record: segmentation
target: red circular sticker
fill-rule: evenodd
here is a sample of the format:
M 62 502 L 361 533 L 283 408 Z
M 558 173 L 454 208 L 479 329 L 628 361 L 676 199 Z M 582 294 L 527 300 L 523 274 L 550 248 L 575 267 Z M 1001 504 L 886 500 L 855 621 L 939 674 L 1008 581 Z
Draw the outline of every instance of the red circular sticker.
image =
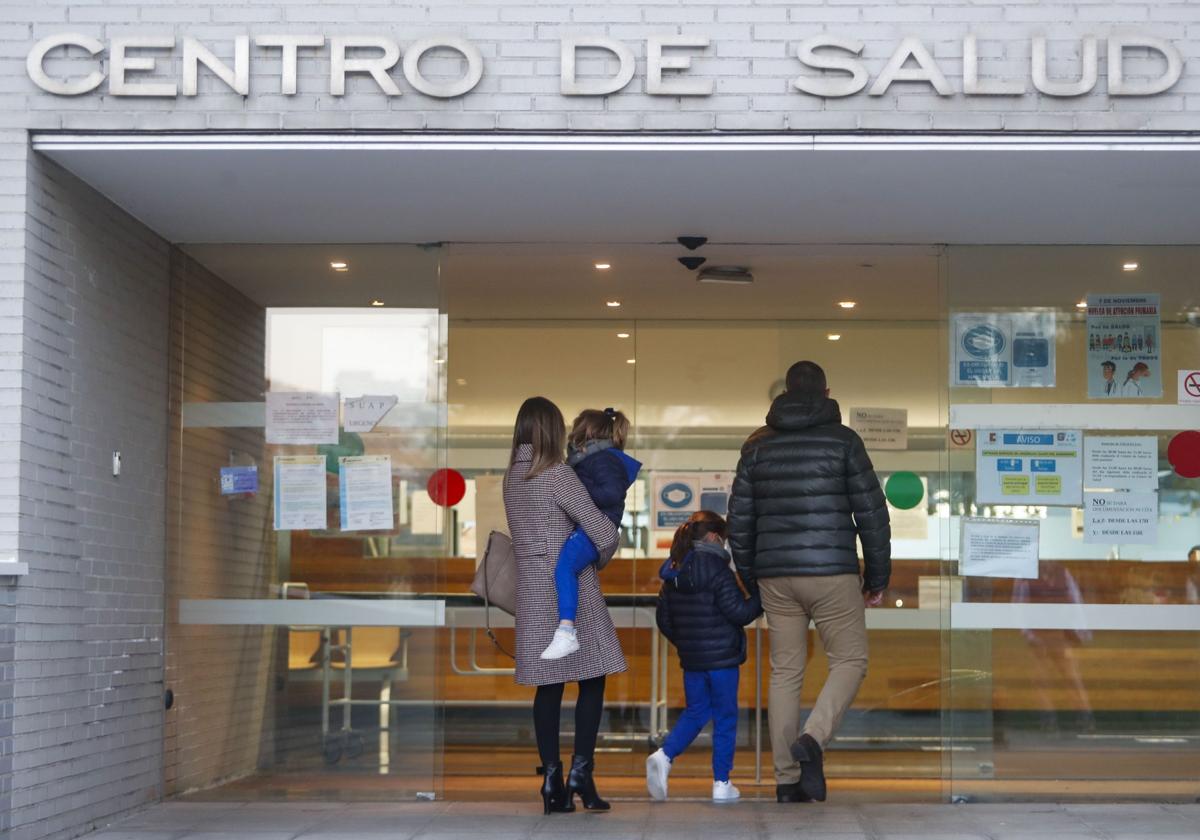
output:
M 466 491 L 466 482 L 462 474 L 456 470 L 450 469 L 439 469 L 432 474 L 427 485 L 427 491 L 434 504 L 445 507 L 452 507 L 460 502 L 464 498 Z
M 1200 478 L 1200 431 L 1184 431 L 1174 436 L 1169 444 L 1167 452 L 1168 461 L 1179 476 L 1186 478 Z

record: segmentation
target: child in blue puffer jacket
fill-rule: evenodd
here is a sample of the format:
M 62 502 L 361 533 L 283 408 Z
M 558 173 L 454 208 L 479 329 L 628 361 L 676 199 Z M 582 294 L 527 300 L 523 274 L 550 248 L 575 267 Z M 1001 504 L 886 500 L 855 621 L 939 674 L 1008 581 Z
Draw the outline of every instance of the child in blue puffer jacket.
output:
M 573 468 L 596 506 L 619 528 L 623 516 L 626 494 L 640 471 L 641 463 L 623 451 L 630 427 L 629 421 L 622 412 L 607 407 L 604 411 L 585 409 L 574 421 L 569 439 L 567 464 Z M 551 641 L 539 658 L 551 660 L 563 658 L 579 650 L 575 627 L 579 596 L 578 576 L 587 567 L 599 559 L 599 552 L 582 529 L 577 527 L 563 545 L 555 566 L 555 582 L 560 623 Z
M 731 557 L 724 547 L 727 531 L 726 521 L 713 511 L 701 510 L 680 526 L 675 535 L 669 557 L 659 572 L 663 582 L 657 604 L 657 623 L 660 630 L 676 648 L 683 671 L 686 708 L 658 750 L 646 759 L 647 787 L 653 800 L 666 799 L 671 762 L 691 744 L 711 719 L 713 726 L 713 801 L 734 801 L 741 795 L 730 779 L 737 735 L 739 670 L 747 655 L 746 625 L 763 613 L 758 594 L 745 598 L 731 567 Z

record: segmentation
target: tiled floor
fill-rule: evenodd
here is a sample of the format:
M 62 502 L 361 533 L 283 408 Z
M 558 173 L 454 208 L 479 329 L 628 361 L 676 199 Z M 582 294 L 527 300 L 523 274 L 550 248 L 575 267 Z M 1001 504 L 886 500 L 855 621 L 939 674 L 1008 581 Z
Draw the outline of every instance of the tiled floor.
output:
M 1127 840 L 1200 838 L 1200 805 L 1129 804 L 1079 805 L 1023 804 L 908 805 L 779 805 L 769 801 L 747 799 L 737 803 L 718 806 L 698 799 L 655 803 L 644 801 L 615 801 L 612 812 L 541 815 L 536 800 L 516 802 L 296 803 L 166 803 L 90 836 L 88 840 L 428 840 L 562 838 L 573 840 L 700 840 L 781 840 L 785 838 L 828 838 L 832 840 L 945 840 Z

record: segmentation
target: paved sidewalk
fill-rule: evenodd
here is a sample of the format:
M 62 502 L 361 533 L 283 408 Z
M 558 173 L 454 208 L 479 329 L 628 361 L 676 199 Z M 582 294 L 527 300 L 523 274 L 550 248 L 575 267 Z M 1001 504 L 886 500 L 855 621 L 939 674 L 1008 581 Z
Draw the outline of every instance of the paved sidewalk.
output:
M 617 801 L 609 814 L 576 813 L 542 817 L 537 802 L 283 803 L 168 803 L 154 808 L 110 828 L 88 836 L 88 840 L 380 840 L 464 840 L 523 840 L 529 838 L 652 840 L 780 840 L 784 838 L 828 838 L 832 840 L 1038 840 L 1128 840 L 1200 838 L 1200 805 L 1113 804 L 1093 805 L 1006 804 L 928 805 L 784 805 L 752 800 L 717 806 L 705 800 L 661 802 Z

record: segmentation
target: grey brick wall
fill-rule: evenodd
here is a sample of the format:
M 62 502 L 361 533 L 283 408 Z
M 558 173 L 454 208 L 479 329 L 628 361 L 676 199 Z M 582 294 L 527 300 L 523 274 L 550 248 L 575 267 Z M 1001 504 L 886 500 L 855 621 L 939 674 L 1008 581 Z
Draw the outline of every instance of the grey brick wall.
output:
M 966 130 L 1200 130 L 1200 8 L 1186 0 L 1123 2 L 1016 0 L 944 0 L 924 3 L 850 2 L 843 0 L 653 0 L 591 4 L 526 0 L 428 0 L 422 3 L 379 0 L 306 0 L 74 3 L 64 0 L 9 3 L 0 33 L 0 127 L 80 130 L 237 129 L 618 130 Z M 417 92 L 393 69 L 402 96 L 387 98 L 368 77 L 351 77 L 345 98 L 329 96 L 328 50 L 301 58 L 298 95 L 280 96 L 278 51 L 252 47 L 251 96 L 245 99 L 202 72 L 199 97 L 131 99 L 96 93 L 66 99 L 41 92 L 24 76 L 24 57 L 37 38 L 68 30 L 107 40 L 115 35 L 195 36 L 228 61 L 234 36 L 274 33 L 388 34 L 405 48 L 420 37 L 441 34 L 463 36 L 480 46 L 486 72 L 477 89 L 460 99 L 440 102 Z M 1190 62 L 1181 81 L 1164 95 L 1121 99 L 1105 97 L 1104 48 L 1100 50 L 1101 77 L 1096 93 L 1075 99 L 993 96 L 937 98 L 926 85 L 898 83 L 884 96 L 822 100 L 793 91 L 790 81 L 802 71 L 794 52 L 799 39 L 826 31 L 863 40 L 866 67 L 877 76 L 901 36 L 919 34 L 958 91 L 962 89 L 962 36 L 979 32 L 982 77 L 1029 77 L 1031 34 L 1047 35 L 1052 78 L 1073 78 L 1079 66 L 1080 37 L 1089 33 L 1102 37 L 1132 29 L 1171 40 Z M 605 35 L 626 42 L 638 57 L 638 73 L 626 91 L 603 98 L 564 97 L 559 92 L 559 39 L 564 35 Z M 715 95 L 705 98 L 656 97 L 645 95 L 645 37 L 678 33 L 710 37 L 714 44 L 694 61 L 690 76 L 715 80 Z M 457 74 L 458 59 L 431 54 L 423 65 L 430 75 Z M 1159 62 L 1130 55 L 1133 73 L 1153 74 Z M 179 48 L 161 74 L 179 81 Z M 589 72 L 604 69 L 600 58 L 584 62 Z M 70 69 L 68 59 L 48 62 L 52 70 Z
M 11 670 L 11 838 L 68 837 L 159 797 L 162 783 L 163 560 L 165 548 L 168 244 L 74 177 L 37 155 L 28 155 L 20 351 L 23 361 L 19 387 L 5 392 L 18 397 L 19 464 L 18 537 L 21 560 L 30 564 L 30 574 L 9 590 L 15 617 Z M 122 450 L 125 464 L 119 479 L 111 476 L 111 451 Z

